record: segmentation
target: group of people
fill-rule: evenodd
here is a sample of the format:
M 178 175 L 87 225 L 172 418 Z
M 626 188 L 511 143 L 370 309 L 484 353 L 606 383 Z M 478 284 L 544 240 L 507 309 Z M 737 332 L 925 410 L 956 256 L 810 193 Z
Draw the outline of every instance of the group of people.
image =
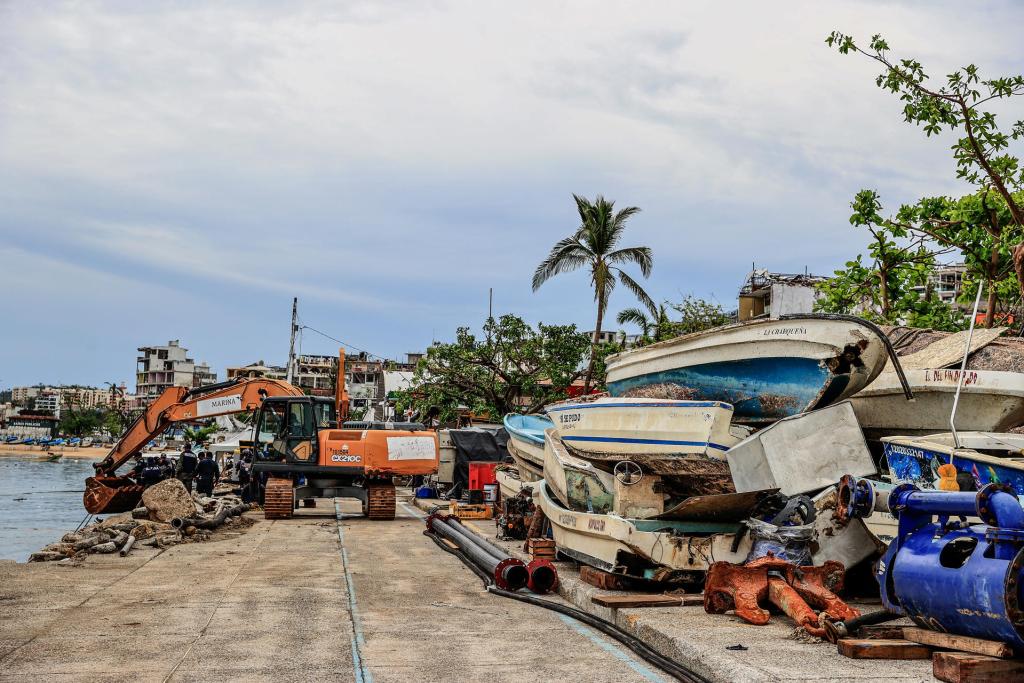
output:
M 129 475 L 139 483 L 148 487 L 170 478 L 176 478 L 182 482 L 191 494 L 194 483 L 197 492 L 203 495 L 212 496 L 214 486 L 221 477 L 220 469 L 211 452 L 207 451 L 193 452 L 191 445 L 187 444 L 175 463 L 170 461 L 165 454 L 155 457 L 141 458 Z

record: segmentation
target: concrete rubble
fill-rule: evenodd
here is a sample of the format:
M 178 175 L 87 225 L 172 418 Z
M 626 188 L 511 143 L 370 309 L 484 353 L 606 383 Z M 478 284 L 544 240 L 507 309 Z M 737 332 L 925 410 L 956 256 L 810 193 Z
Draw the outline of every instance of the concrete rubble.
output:
M 234 494 L 220 495 L 214 498 L 189 493 L 182 483 L 175 479 L 168 479 L 147 489 L 143 497 L 143 506 L 132 511 L 100 519 L 78 530 L 66 534 L 57 542 L 49 544 L 29 557 L 28 562 L 75 562 L 90 554 L 119 554 L 123 557 L 129 554 L 133 548 L 144 547 L 163 548 L 180 543 L 208 540 L 217 528 L 225 525 L 237 528 L 251 525 L 252 521 L 241 516 L 251 507 Z

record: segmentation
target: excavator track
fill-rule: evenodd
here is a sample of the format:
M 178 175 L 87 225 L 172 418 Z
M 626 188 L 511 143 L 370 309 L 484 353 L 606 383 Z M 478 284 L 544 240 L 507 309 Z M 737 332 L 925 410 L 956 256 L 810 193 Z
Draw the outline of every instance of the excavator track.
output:
M 389 480 L 379 480 L 367 482 L 367 500 L 363 505 L 364 516 L 372 520 L 394 520 L 396 511 L 396 504 L 395 485 Z
M 264 501 L 264 514 L 266 519 L 289 519 L 293 517 L 294 509 L 293 483 L 290 478 L 270 477 L 266 485 Z

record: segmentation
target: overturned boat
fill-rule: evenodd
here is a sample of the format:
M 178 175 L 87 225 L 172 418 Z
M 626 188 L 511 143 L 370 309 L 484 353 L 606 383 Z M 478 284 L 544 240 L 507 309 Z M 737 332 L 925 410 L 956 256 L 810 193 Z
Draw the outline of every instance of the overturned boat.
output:
M 730 431 L 733 408 L 729 404 L 716 401 L 683 401 L 642 398 L 617 398 L 598 396 L 570 400 L 550 405 L 545 408 L 559 436 L 564 442 L 590 459 L 614 461 L 641 458 L 654 472 L 666 467 L 665 473 L 671 473 L 671 460 L 680 455 L 721 455 L 741 439 Z
M 611 356 L 607 359 L 607 385 L 612 396 L 727 402 L 734 407 L 734 420 L 750 424 L 763 424 L 835 403 L 867 387 L 882 371 L 888 357 L 896 358 L 888 339 L 876 325 L 852 316 L 822 315 L 791 316 L 733 324 L 688 335 Z
M 989 483 L 1008 485 L 1021 497 L 1024 492 L 1024 435 L 1009 433 L 971 432 L 958 432 L 960 447 L 956 447 L 956 440 L 950 431 L 921 437 L 895 436 L 882 438 L 884 456 L 893 482 L 910 482 L 923 489 L 935 489 L 940 479 L 939 467 L 948 464 L 955 466 L 957 488 L 962 491 L 979 490 Z
M 954 398 L 961 375 L 960 369 L 939 368 L 935 369 L 909 369 L 904 372 L 914 394 L 914 403 L 908 403 L 896 373 L 888 370 L 855 396 L 850 399 L 862 428 L 869 439 L 877 440 L 887 436 L 922 436 L 942 432 L 948 429 Z M 958 430 L 985 432 L 1005 432 L 1024 423 L 1024 374 L 1016 372 L 966 369 L 964 373 L 956 417 Z

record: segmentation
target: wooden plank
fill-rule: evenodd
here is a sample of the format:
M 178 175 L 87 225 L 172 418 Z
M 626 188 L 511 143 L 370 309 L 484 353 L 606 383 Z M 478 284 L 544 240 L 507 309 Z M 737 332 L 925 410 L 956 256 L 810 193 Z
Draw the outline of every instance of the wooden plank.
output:
M 609 573 L 589 566 L 584 565 L 580 567 L 580 579 L 587 584 L 606 590 L 625 590 L 629 588 L 630 583 L 626 577 Z
M 904 627 L 903 632 L 903 638 L 910 641 L 944 649 L 955 650 L 994 657 L 1005 658 L 1013 657 L 1013 650 L 1006 643 L 946 633 L 915 627 Z
M 885 624 L 875 624 L 862 626 L 858 628 L 855 634 L 856 638 L 861 639 L 903 639 L 903 632 L 904 626 Z
M 933 674 L 936 679 L 950 683 L 1004 683 L 1024 677 L 1024 661 L 1020 660 L 1005 659 L 961 652 L 935 652 L 933 656 Z
M 441 541 L 450 548 L 454 550 L 458 550 L 459 546 L 453 542 L 448 539 L 444 538 L 441 538 Z
M 633 608 L 648 607 L 681 606 L 683 601 L 678 596 L 634 594 L 632 595 L 596 595 L 591 597 L 592 602 L 599 605 L 614 608 Z
M 905 640 L 891 639 L 840 639 L 837 645 L 838 652 L 844 656 L 856 659 L 895 659 L 899 660 L 922 659 L 931 658 L 932 648 Z
M 680 596 L 682 601 L 682 606 L 699 606 L 703 607 L 704 603 L 704 595 L 702 594 L 691 594 Z

